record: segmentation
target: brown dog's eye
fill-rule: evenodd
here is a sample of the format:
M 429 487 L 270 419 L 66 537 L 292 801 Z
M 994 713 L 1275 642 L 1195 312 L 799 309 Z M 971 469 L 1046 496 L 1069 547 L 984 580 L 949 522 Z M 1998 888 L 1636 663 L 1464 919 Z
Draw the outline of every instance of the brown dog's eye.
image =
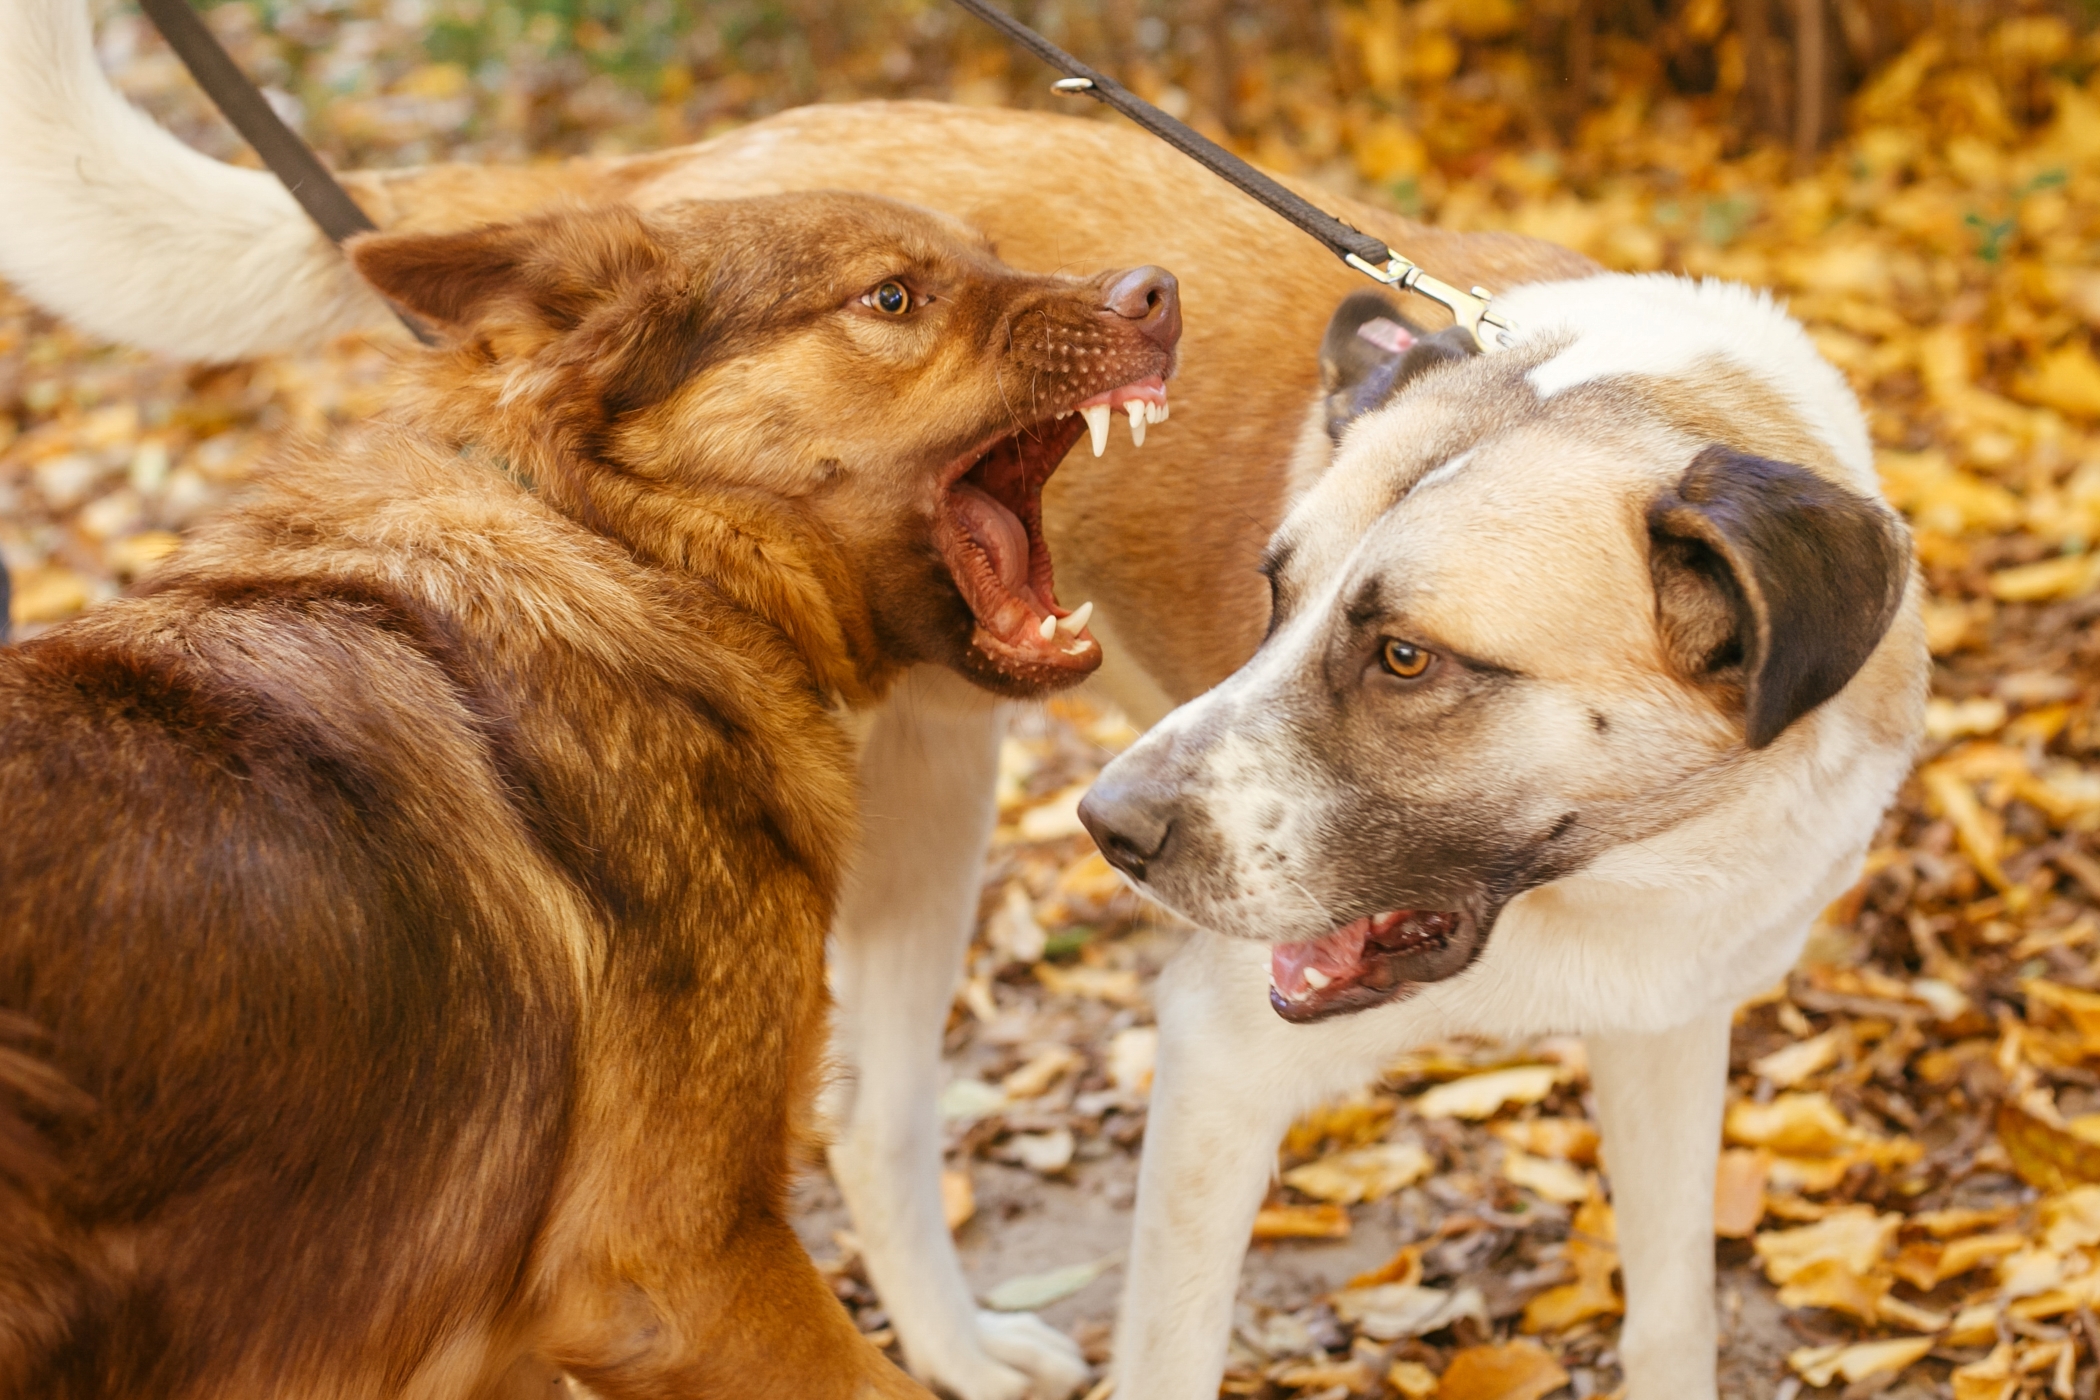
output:
M 1411 643 L 1395 639 L 1387 639 L 1382 643 L 1380 660 L 1383 669 L 1393 676 L 1403 679 L 1417 679 L 1428 670 L 1433 660 L 1433 654 Z
M 911 309 L 912 299 L 910 292 L 899 282 L 893 280 L 882 283 L 864 299 L 868 304 L 889 315 L 903 315 Z

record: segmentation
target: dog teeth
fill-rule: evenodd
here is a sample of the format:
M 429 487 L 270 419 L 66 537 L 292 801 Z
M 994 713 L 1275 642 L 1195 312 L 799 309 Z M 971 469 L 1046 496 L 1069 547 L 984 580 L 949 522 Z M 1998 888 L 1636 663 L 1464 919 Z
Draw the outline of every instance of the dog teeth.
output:
M 1097 404 L 1081 410 L 1089 429 L 1093 454 L 1097 459 L 1104 454 L 1107 445 L 1110 419 L 1112 410 L 1107 404 Z
M 1134 399 L 1126 401 L 1125 406 L 1133 447 L 1142 447 L 1145 437 L 1145 430 L 1149 417 L 1149 408 L 1144 400 Z
M 1091 601 L 1087 601 L 1065 617 L 1056 620 L 1056 630 L 1069 635 L 1076 636 L 1086 627 L 1094 607 Z
M 1316 991 L 1324 989 L 1331 984 L 1332 979 L 1326 974 L 1315 967 L 1307 966 L 1301 971 L 1305 983 Z
M 1043 641 L 1048 642 L 1054 638 L 1058 629 L 1058 619 L 1053 615 L 1046 615 L 1038 628 L 1038 634 Z

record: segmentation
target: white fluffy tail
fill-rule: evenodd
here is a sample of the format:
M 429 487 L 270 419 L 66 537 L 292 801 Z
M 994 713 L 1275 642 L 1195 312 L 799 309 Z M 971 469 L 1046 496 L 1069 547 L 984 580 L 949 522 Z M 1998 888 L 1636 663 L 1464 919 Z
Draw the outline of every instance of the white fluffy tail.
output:
M 342 330 L 385 323 L 388 314 L 272 174 L 222 164 L 183 144 L 129 104 L 109 83 L 94 55 L 87 0 L 0 0 L 0 274 L 24 294 L 94 334 L 183 358 L 218 360 L 309 347 Z

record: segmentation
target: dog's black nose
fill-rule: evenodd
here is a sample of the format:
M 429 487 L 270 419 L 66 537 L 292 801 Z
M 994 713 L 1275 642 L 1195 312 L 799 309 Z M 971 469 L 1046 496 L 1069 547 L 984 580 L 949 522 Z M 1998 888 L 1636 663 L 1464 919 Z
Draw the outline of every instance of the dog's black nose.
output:
M 1137 322 L 1136 330 L 1163 349 L 1172 350 L 1178 342 L 1182 327 L 1177 278 L 1171 273 L 1157 266 L 1144 266 L 1128 271 L 1107 292 L 1107 308 L 1126 320 Z
M 1172 805 L 1147 785 L 1118 781 L 1112 770 L 1097 781 L 1079 805 L 1078 816 L 1107 861 L 1134 880 L 1143 882 L 1149 865 L 1161 859 L 1171 839 L 1174 824 Z

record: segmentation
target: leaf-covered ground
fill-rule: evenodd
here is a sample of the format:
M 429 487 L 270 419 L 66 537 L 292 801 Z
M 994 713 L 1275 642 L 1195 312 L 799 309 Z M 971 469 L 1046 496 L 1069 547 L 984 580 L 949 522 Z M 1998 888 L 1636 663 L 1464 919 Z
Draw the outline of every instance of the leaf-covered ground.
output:
M 1183 7 L 1110 1 L 1029 9 L 1034 21 L 1267 163 L 1464 228 L 1509 227 L 1565 241 L 1616 267 L 1721 274 L 1778 289 L 1867 402 L 1886 488 L 1912 521 L 1928 580 L 1936 672 L 1930 738 L 1857 888 L 1827 913 L 1799 970 L 1740 1012 L 1717 1222 L 1727 1395 L 2093 1396 L 2100 1367 L 2100 483 L 2100 40 L 2046 10 L 2009 4 L 1929 6 L 1909 29 L 1872 28 L 1889 5 L 1837 4 L 1848 44 L 1859 15 L 1882 51 L 1841 109 L 1842 133 L 1813 160 L 1753 138 L 1744 44 L 1719 0 L 1645 6 L 1651 28 L 1603 27 L 1577 60 L 1540 46 L 1568 8 L 1484 0 Z M 1248 1265 L 1226 1390 L 1231 1394 L 1521 1400 L 1609 1393 L 1617 1385 L 1612 1227 L 1578 1044 L 1429 1046 L 1293 1131 Z M 329 157 L 347 165 L 645 147 L 692 139 L 794 101 L 881 94 L 1040 104 L 1043 77 L 935 3 L 622 4 L 604 0 L 303 0 L 213 8 L 212 23 Z M 1000 838 L 985 872 L 984 927 L 950 1023 L 949 1184 L 959 1243 L 989 1303 L 1043 1309 L 1104 1357 L 1154 1045 L 1147 989 L 1180 935 L 1119 891 L 1071 818 L 1077 787 L 1131 734 L 1119 720 L 1062 700 L 1021 715 L 1006 751 Z M 72 615 L 145 574 L 289 432 L 322 432 L 375 406 L 386 355 L 355 341 L 314 356 L 197 369 L 94 343 L 0 289 L 0 540 L 25 635 Z M 104 57 L 132 96 L 207 151 L 246 160 L 134 14 L 109 11 Z M 867 1329 L 885 1329 L 827 1182 L 808 1185 L 808 1233 Z

